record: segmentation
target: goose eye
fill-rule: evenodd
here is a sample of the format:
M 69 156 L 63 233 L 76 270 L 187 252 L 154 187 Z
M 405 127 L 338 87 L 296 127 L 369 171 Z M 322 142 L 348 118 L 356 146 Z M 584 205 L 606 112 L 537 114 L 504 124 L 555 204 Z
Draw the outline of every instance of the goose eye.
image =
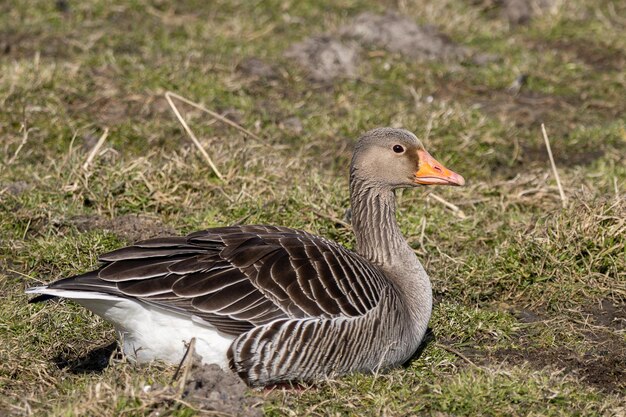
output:
M 396 144 L 396 145 L 393 146 L 393 150 L 394 152 L 399 154 L 404 152 L 404 147 Z

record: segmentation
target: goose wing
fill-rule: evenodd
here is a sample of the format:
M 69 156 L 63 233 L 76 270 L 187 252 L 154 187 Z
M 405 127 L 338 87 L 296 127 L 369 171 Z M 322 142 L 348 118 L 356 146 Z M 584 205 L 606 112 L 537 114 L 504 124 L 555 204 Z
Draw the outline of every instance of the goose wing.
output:
M 277 319 L 350 317 L 363 315 L 378 303 L 385 281 L 380 271 L 360 256 L 335 243 L 302 231 L 281 227 L 259 226 L 232 226 L 201 231 L 187 236 L 151 239 L 102 255 L 99 260 L 104 263 L 99 270 L 51 283 L 48 288 L 97 292 L 132 298 L 208 322 L 224 333 L 238 335 Z

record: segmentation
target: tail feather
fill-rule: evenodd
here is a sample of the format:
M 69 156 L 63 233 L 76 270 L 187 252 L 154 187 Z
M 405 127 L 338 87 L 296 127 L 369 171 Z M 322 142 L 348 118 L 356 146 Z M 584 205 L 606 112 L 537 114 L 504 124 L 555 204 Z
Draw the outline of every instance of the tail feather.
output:
M 29 304 L 33 303 L 46 302 L 44 301 L 55 300 L 59 298 L 59 297 L 54 295 L 42 293 L 39 293 L 41 294 L 33 298 L 28 301 Z M 42 290 L 46 288 L 47 287 L 34 287 L 26 289 L 26 293 L 38 293 L 38 291 L 36 290 L 42 289 Z
M 114 300 L 119 300 L 122 295 L 114 284 L 108 283 L 98 278 L 98 271 L 93 271 L 83 274 L 59 280 L 47 285 L 34 287 L 26 289 L 26 293 L 39 295 L 28 302 L 33 303 L 46 301 L 60 297 L 66 298 L 79 299 Z
M 110 283 L 102 280 L 98 277 L 98 270 L 94 270 L 83 274 L 61 279 L 47 285 L 28 288 L 25 293 L 36 294 L 42 294 L 28 301 L 31 303 L 42 302 L 59 297 L 83 299 L 118 299 L 122 295 L 114 283 Z

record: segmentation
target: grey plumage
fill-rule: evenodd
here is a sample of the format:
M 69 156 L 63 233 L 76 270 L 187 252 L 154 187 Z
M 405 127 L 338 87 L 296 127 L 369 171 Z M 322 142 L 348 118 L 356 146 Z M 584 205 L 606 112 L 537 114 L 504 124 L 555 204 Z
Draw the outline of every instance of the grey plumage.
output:
M 394 129 L 377 129 L 366 134 L 357 144 L 350 172 L 352 220 L 357 241 L 356 253 L 333 242 L 306 232 L 285 227 L 254 225 L 223 227 L 193 233 L 187 236 L 151 239 L 102 255 L 99 260 L 104 264 L 97 270 L 52 283 L 45 288 L 80 291 L 94 291 L 134 300 L 186 315 L 205 322 L 225 334 L 236 337 L 226 353 L 231 369 L 252 386 L 295 380 L 308 381 L 323 377 L 357 371 L 369 372 L 394 366 L 408 359 L 417 348 L 426 330 L 432 306 L 430 283 L 425 271 L 400 233 L 395 218 L 395 188 L 414 186 L 413 178 L 421 164 L 417 152 L 424 148 L 410 132 Z M 397 144 L 407 151 L 397 156 Z

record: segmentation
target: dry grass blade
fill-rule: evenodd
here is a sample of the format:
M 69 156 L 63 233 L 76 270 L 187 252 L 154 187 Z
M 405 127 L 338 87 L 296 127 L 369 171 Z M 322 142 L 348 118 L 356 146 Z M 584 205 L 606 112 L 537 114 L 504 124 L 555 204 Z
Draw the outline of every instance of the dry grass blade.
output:
M 324 213 L 321 211 L 317 210 L 313 210 L 313 212 L 316 216 L 329 220 L 346 228 L 349 230 L 352 230 L 352 225 L 349 223 L 333 215 Z
M 565 208 L 567 204 L 567 199 L 564 192 L 557 169 L 553 156 L 548 136 L 544 125 L 542 122 L 541 127 L 543 136 L 546 146 L 548 154 L 552 168 L 556 181 L 563 207 Z
M 439 343 L 435 343 L 434 346 L 435 346 L 442 349 L 447 351 L 459 357 L 465 361 L 473 367 L 477 369 L 481 369 L 481 368 L 459 351 L 449 346 L 444 345 Z
M 168 91 L 164 94 L 171 106 L 171 99 L 172 97 L 184 102 L 185 103 L 207 113 L 214 118 L 234 128 L 259 141 L 263 141 L 260 137 L 249 130 L 234 122 L 216 112 L 213 111 L 203 106 L 177 94 L 170 91 Z
M 465 214 L 458 206 L 454 204 L 449 202 L 438 195 L 432 192 L 427 197 L 431 197 L 435 200 L 451 210 L 455 215 L 461 219 L 464 219 L 468 217 Z
M 173 93 L 165 92 L 165 97 L 172 110 L 188 135 L 196 146 L 207 162 L 213 171 L 217 176 L 220 180 L 224 181 L 224 177 L 220 172 L 193 132 L 190 128 L 173 102 L 171 97 L 177 98 L 185 102 L 189 103 L 187 100 Z
M 23 134 L 22 139 L 16 150 L 11 158 L 7 163 L 7 165 L 11 165 L 17 158 L 21 150 L 26 143 L 28 139 L 29 133 L 29 129 L 26 128 L 26 126 L 23 126 Z
M 183 369 L 183 372 L 179 386 L 181 394 L 184 389 L 186 383 L 192 366 L 193 361 L 193 357 L 195 353 L 195 348 L 196 338 L 194 337 L 190 341 L 186 351 L 172 378 L 172 382 L 174 382 L 180 373 L 181 369 Z
M 84 169 L 82 170 L 87 170 L 90 164 L 92 163 L 99 151 L 102 147 L 108 136 L 109 131 L 106 127 L 103 133 L 96 144 L 91 151 L 88 156 L 82 167 Z

